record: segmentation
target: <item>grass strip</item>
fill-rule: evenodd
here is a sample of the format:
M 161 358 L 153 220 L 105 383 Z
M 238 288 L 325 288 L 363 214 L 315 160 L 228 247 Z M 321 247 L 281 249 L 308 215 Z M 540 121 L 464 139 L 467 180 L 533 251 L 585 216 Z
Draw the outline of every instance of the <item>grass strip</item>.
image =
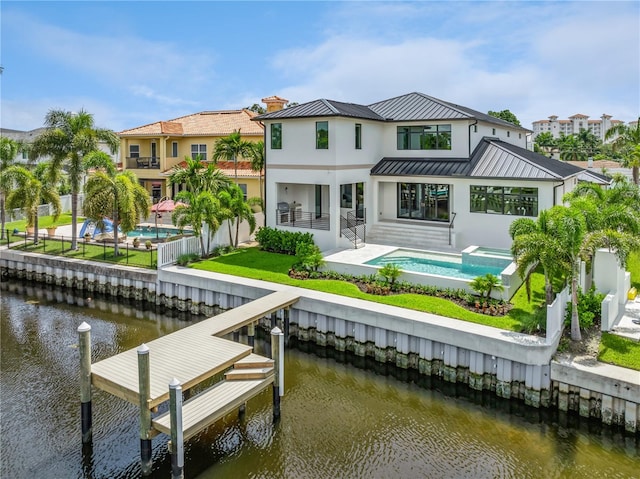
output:
M 636 341 L 632 339 L 609 333 L 603 332 L 601 338 L 599 349 L 598 360 L 602 362 L 640 371 L 640 342 Z

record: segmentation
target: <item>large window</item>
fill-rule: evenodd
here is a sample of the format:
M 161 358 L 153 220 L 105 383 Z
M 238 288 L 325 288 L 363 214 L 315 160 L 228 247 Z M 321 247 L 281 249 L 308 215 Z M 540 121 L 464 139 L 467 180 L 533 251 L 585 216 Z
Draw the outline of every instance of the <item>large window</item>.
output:
M 174 142 L 176 141 L 172 142 L 172 157 L 177 158 L 178 156 L 178 142 Z
M 362 147 L 361 137 L 362 131 L 362 125 L 356 122 L 355 127 L 355 149 L 361 149 Z
M 271 149 L 282 149 L 282 123 L 274 123 L 270 125 L 271 133 Z
M 247 184 L 241 183 L 238 184 L 238 185 L 242 192 L 244 201 L 247 201 Z
M 437 221 L 450 221 L 449 205 L 451 186 L 446 184 L 398 183 L 398 218 Z
M 316 123 L 316 149 L 329 149 L 328 126 L 328 121 L 320 121 Z
M 139 158 L 140 156 L 140 146 L 138 145 L 129 145 L 129 157 L 132 158 Z
M 340 187 L 340 198 L 341 196 L 340 205 L 341 208 L 353 208 L 353 184 L 341 184 Z
M 206 144 L 192 144 L 191 147 L 191 158 L 194 159 L 198 156 L 202 162 L 207 160 L 207 148 Z
M 538 188 L 491 186 L 470 186 L 470 212 L 507 215 L 528 216 L 536 217 L 538 214 Z
M 451 124 L 445 124 L 443 125 L 431 125 L 415 126 L 397 127 L 397 150 L 451 150 Z

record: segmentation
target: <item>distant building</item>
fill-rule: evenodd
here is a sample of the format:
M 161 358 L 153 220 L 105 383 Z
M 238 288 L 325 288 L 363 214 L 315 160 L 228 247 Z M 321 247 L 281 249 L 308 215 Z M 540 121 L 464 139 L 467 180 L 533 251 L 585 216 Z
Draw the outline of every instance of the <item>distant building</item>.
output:
M 10 129 L 0 128 L 0 136 L 14 140 L 26 144 L 32 143 L 35 138 L 45 130 L 45 128 L 39 128 L 32 130 L 27 131 Z M 28 163 L 29 159 L 26 151 L 18 153 L 18 154 L 14 160 L 15 163 Z
M 590 120 L 588 116 L 583 114 L 576 114 L 565 120 L 559 120 L 557 116 L 553 115 L 546 120 L 540 120 L 532 123 L 533 134 L 532 141 L 536 138 L 538 134 L 545 132 L 551 132 L 554 138 L 558 138 L 562 135 L 578 134 L 580 131 L 585 130 L 592 132 L 598 138 L 604 141 L 606 132 L 612 127 L 623 122 L 619 120 L 612 120 L 612 115 L 603 114 L 599 120 Z

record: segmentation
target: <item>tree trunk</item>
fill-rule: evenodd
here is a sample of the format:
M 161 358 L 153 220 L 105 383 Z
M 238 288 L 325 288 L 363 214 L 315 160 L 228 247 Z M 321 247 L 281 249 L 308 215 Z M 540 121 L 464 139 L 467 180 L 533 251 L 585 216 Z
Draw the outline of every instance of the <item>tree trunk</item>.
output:
M 33 240 L 34 245 L 37 245 L 39 241 L 39 237 L 38 233 L 39 225 L 37 209 L 37 206 L 36 208 L 36 212 L 34 218 L 34 242 Z
M 571 322 L 571 339 L 575 341 L 581 341 L 581 334 L 579 321 L 578 306 L 578 295 L 577 291 L 578 285 L 577 286 L 578 281 L 577 274 L 578 270 L 577 266 L 577 262 L 574 262 L 573 267 L 573 272 L 571 282 L 572 309 Z
M 78 191 L 72 191 L 71 196 L 72 218 L 72 233 L 71 250 L 75 250 L 78 249 L 77 242 L 77 227 L 78 205 Z
M 633 166 L 632 169 L 632 175 L 634 184 L 638 185 L 639 183 L 639 167 L 637 166 Z
M 231 219 L 228 219 L 228 225 L 229 241 L 229 245 L 232 246 L 233 246 L 233 242 L 232 229 L 233 224 Z
M 550 279 L 549 279 L 545 277 L 545 290 L 546 304 L 550 306 L 553 302 L 554 298 L 553 291 L 553 287 Z
M 237 217 L 236 220 L 236 229 L 235 236 L 234 247 L 236 248 L 238 247 L 239 233 L 239 229 L 240 221 L 241 221 L 240 217 Z
M 114 211 L 113 225 L 114 231 L 114 256 L 117 258 L 119 254 L 118 241 L 118 233 L 119 221 L 118 212 Z
M 5 196 L 3 191 L 1 194 L 0 192 L 0 217 L 1 227 L 0 236 L 0 240 L 4 240 L 5 238 L 5 225 L 6 221 L 5 214 Z

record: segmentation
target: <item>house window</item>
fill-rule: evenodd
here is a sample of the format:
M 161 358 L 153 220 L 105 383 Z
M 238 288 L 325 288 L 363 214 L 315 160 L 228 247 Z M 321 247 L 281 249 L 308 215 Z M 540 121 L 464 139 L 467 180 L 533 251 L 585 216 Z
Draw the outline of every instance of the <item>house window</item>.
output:
M 510 137 L 510 131 L 507 131 L 507 137 Z
M 320 121 L 316 123 L 316 149 L 329 149 L 328 132 L 328 121 Z
M 355 127 L 355 149 L 361 149 L 362 147 L 361 141 L 362 125 L 356 122 Z
M 494 127 L 492 130 L 492 134 L 495 135 L 496 134 L 496 130 Z
M 178 142 L 174 142 L 176 141 L 172 142 L 172 157 L 176 158 L 177 156 L 178 158 Z
M 399 183 L 397 187 L 398 199 L 398 210 L 397 214 L 398 218 L 437 221 L 449 221 L 449 210 L 451 185 L 445 184 Z
M 478 129 L 477 130 L 477 125 L 474 125 L 474 133 L 477 133 Z
M 451 150 L 451 124 L 444 125 L 431 125 L 404 127 L 397 127 L 397 150 Z
M 191 158 L 194 159 L 198 156 L 202 162 L 207 160 L 207 149 L 206 144 L 192 144 L 191 147 Z
M 271 131 L 271 149 L 282 149 L 282 123 L 274 123 L 270 125 Z
M 340 208 L 353 208 L 352 188 L 352 184 L 341 184 L 340 187 Z
M 513 187 L 493 186 L 470 186 L 470 212 L 493 214 L 508 215 L 527 216 L 536 217 L 538 214 L 538 188 Z
M 129 145 L 129 157 L 132 158 L 139 158 L 140 156 L 140 146 L 138 145 Z
M 239 183 L 238 185 L 240 189 L 241 189 L 243 193 L 243 197 L 244 201 L 247 201 L 247 184 Z

